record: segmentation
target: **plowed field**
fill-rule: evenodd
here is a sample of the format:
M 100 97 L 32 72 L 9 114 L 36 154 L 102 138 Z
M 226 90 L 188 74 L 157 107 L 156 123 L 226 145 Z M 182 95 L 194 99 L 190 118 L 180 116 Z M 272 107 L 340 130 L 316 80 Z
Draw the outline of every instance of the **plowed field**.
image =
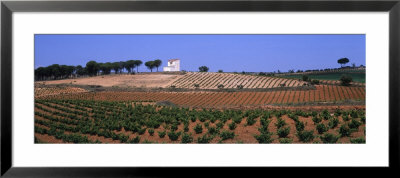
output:
M 341 102 L 350 101 L 365 101 L 365 88 L 361 87 L 348 87 L 332 85 L 317 85 L 315 90 L 286 90 L 262 92 L 110 92 L 112 91 L 102 92 L 70 93 L 55 95 L 43 96 L 39 96 L 36 98 L 45 99 L 63 99 L 86 100 L 109 101 L 148 101 L 152 102 L 165 101 L 169 101 L 179 106 L 194 107 L 204 107 L 208 108 L 217 107 L 255 106 L 260 106 L 282 104 L 309 103 Z

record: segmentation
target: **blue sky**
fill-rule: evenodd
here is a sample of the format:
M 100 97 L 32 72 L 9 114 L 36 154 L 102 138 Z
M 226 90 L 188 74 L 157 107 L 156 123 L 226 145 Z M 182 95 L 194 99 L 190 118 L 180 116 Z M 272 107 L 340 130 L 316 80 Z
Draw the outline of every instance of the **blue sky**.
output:
M 333 68 L 341 67 L 337 62 L 338 58 L 347 57 L 351 61 L 347 64 L 365 65 L 365 35 L 35 35 L 35 68 L 53 64 L 76 65 L 84 66 L 88 61 L 93 60 L 100 62 L 111 62 L 131 60 L 142 60 L 144 64 L 146 61 L 158 59 L 162 60 L 162 66 L 166 66 L 168 59 L 181 59 L 181 70 L 198 71 L 198 67 L 204 65 L 209 67 L 211 72 L 215 72 L 221 69 L 226 72 L 242 71 L 251 72 L 258 72 L 287 71 L 291 69 L 298 70 Z M 143 65 L 139 67 L 139 71 L 150 71 Z

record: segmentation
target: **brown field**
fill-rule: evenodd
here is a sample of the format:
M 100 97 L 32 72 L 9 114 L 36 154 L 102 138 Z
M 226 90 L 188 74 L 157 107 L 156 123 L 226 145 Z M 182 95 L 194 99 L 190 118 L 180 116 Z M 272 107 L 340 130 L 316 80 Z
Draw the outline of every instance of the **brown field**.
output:
M 322 143 L 325 135 L 318 133 L 313 117 L 324 117 L 323 112 L 329 112 L 329 117 L 318 123 L 327 126 L 337 119 L 337 126 L 330 126 L 325 133 L 332 134 L 339 139 L 334 143 L 350 143 L 352 139 L 360 139 L 365 142 L 365 86 L 353 85 L 349 87 L 341 86 L 333 83 L 310 86 L 302 86 L 306 83 L 297 80 L 260 76 L 243 75 L 223 73 L 204 73 L 168 74 L 157 73 L 153 74 L 121 75 L 110 75 L 73 79 L 49 81 L 35 83 L 35 143 L 179 143 L 183 142 L 183 134 L 192 139 L 190 143 L 202 143 L 201 139 L 209 137 L 208 143 L 282 143 L 288 140 L 292 143 Z M 311 131 L 314 137 L 309 141 L 300 140 L 298 123 L 304 123 L 304 131 Z M 290 131 L 286 137 L 278 138 L 278 118 L 283 120 Z M 340 127 L 356 123 L 349 136 L 340 136 Z M 223 139 L 222 132 L 234 134 L 233 138 Z M 260 123 L 268 116 L 269 124 L 267 129 Z M 204 130 L 200 133 L 195 133 L 195 125 L 201 125 Z M 140 90 L 134 88 L 161 88 L 165 88 L 161 90 Z M 157 120 L 159 127 L 148 125 L 151 120 Z M 179 133 L 178 138 L 173 140 L 169 133 Z M 254 114 L 254 123 L 249 124 L 249 118 Z M 267 141 L 260 141 L 261 136 L 268 136 Z M 217 89 L 219 84 L 224 85 L 225 90 Z M 237 122 L 234 129 L 229 128 L 233 122 Z M 243 85 L 243 90 L 236 89 L 237 85 Z M 159 132 L 167 133 L 165 137 L 160 137 Z M 200 85 L 199 89 L 194 88 L 195 83 Z M 94 84 L 99 87 L 83 87 Z M 335 115 L 338 110 L 345 114 Z M 242 118 L 240 122 L 234 121 L 238 117 Z M 297 115 L 299 119 L 294 119 L 292 115 Z M 149 130 L 155 130 L 151 135 Z M 171 84 L 177 88 L 170 88 Z M 259 130 L 266 129 L 266 133 Z M 354 112 L 359 113 L 353 117 Z M 119 88 L 130 88 L 125 90 Z
M 285 87 L 296 87 L 303 86 L 304 82 L 296 80 L 290 79 L 278 78 L 262 76 L 247 75 L 228 73 L 213 73 L 209 72 L 205 73 L 201 72 L 188 72 L 182 77 L 174 81 L 171 85 L 175 86 L 178 88 L 195 88 L 194 84 L 198 84 L 200 89 L 218 89 L 218 85 L 222 84 L 226 88 L 237 88 L 238 85 L 242 85 L 244 89 L 245 88 L 253 89 L 262 88 L 274 88 L 281 87 L 280 84 L 285 84 Z
M 132 87 L 151 88 L 168 87 L 176 80 L 184 76 L 183 75 L 175 74 L 167 74 L 156 73 L 152 74 L 139 74 L 131 75 L 125 74 L 111 75 L 107 75 L 91 77 L 71 79 L 56 80 L 50 81 L 46 81 L 34 82 L 37 84 L 43 84 L 50 85 L 63 84 L 86 85 L 99 85 L 103 87 L 111 87 L 115 86 L 122 87 Z
M 344 120 L 344 114 L 337 116 L 332 113 L 328 115 L 330 119 L 321 119 L 318 124 L 314 122 L 312 114 L 302 111 L 285 111 L 286 114 L 278 115 L 276 110 L 265 112 L 258 110 L 248 110 L 244 113 L 240 114 L 234 114 L 224 120 L 217 118 L 214 121 L 209 118 L 202 120 L 201 114 L 194 118 L 177 121 L 175 125 L 176 129 L 172 130 L 173 124 L 162 123 L 158 126 L 154 128 L 146 124 L 147 121 L 142 122 L 142 126 L 143 132 L 131 130 L 126 121 L 131 122 L 129 117 L 118 118 L 121 116 L 116 111 L 126 114 L 129 114 L 129 105 L 137 108 L 137 104 L 119 103 L 111 103 L 94 102 L 84 103 L 68 101 L 69 102 L 62 102 L 55 100 L 43 100 L 35 102 L 35 138 L 38 143 L 77 143 L 75 142 L 124 143 L 139 138 L 139 143 L 181 143 L 183 140 L 182 135 L 175 140 L 171 140 L 170 136 L 161 137 L 159 132 L 171 133 L 171 132 L 190 135 L 192 140 L 188 143 L 199 142 L 199 138 L 206 136 L 211 137 L 206 143 L 256 143 L 260 142 L 257 138 L 263 128 L 261 121 L 266 119 L 269 123 L 267 126 L 270 137 L 268 143 L 281 143 L 283 138 L 289 140 L 293 143 L 323 143 L 322 138 L 323 134 L 318 132 L 315 125 L 320 124 L 330 127 L 323 133 L 328 133 L 338 137 L 337 143 L 350 143 L 350 139 L 365 138 L 365 122 L 360 119 L 365 112 L 359 109 L 355 110 L 342 110 L 347 112 L 346 117 L 349 117 L 349 113 L 355 111 L 361 115 L 357 117 Z M 139 109 L 135 112 L 146 112 L 141 114 L 146 117 L 147 108 L 155 108 L 154 112 L 165 117 L 176 119 L 176 117 L 170 113 L 181 114 L 187 113 L 187 110 L 172 110 L 168 108 L 157 106 L 146 107 L 146 105 L 139 104 Z M 349 136 L 340 136 L 340 126 L 350 124 L 357 121 L 358 125 L 351 132 Z M 108 120 L 114 120 L 121 124 L 112 123 L 116 129 L 107 129 L 111 135 L 99 134 L 104 130 L 94 127 L 97 125 L 103 125 L 103 122 L 110 124 Z M 309 140 L 305 141 L 300 139 L 297 135 L 299 130 L 312 131 L 313 137 Z M 287 136 L 280 137 L 278 133 L 278 118 L 283 120 L 284 124 L 281 128 L 290 128 Z M 217 113 L 221 111 L 201 110 L 196 111 L 192 110 L 191 113 Z M 222 132 L 231 132 L 234 136 L 227 139 L 223 139 Z M 96 132 L 86 131 L 82 133 L 79 129 L 75 131 L 75 128 L 84 128 L 90 125 L 90 129 Z M 196 125 L 202 125 L 202 130 L 199 134 L 195 130 Z M 251 114 L 256 114 L 253 123 L 248 122 Z M 297 128 L 296 122 L 304 124 L 304 128 Z M 337 124 L 331 127 L 331 120 L 337 119 Z M 71 139 L 78 135 L 80 140 L 85 137 L 86 141 Z M 315 117 L 324 117 L 322 113 L 315 113 Z M 99 113 L 109 115 L 106 117 L 99 117 Z M 238 123 L 233 117 L 242 117 Z M 236 124 L 235 128 L 229 128 L 234 121 Z M 61 128 L 66 129 L 61 133 L 57 133 Z M 56 127 L 55 131 L 51 132 L 51 127 Z M 151 129 L 154 131 L 152 134 L 148 131 Z M 187 125 L 187 130 L 185 130 L 185 122 Z M 41 132 L 46 129 L 46 133 Z M 126 137 L 125 141 L 121 138 Z M 138 122 L 133 119 L 132 122 Z M 71 137 L 66 139 L 67 135 Z M 296 120 L 293 116 L 297 116 Z
M 66 94 L 71 93 L 75 93 L 73 94 L 79 93 L 88 92 L 88 91 L 82 88 L 74 87 L 43 87 L 45 88 L 39 87 L 35 87 L 34 91 L 35 97 L 40 97 L 52 95 Z
M 318 105 L 317 103 L 335 103 L 339 104 L 354 101 L 365 101 L 365 89 L 358 87 L 348 87 L 329 85 L 317 85 L 315 90 L 285 90 L 265 92 L 220 92 L 117 92 L 110 91 L 100 92 L 71 93 L 73 92 L 56 95 L 37 96 L 37 98 L 44 99 L 62 99 L 85 100 L 110 101 L 150 101 L 154 102 L 165 101 L 169 101 L 177 105 L 187 107 L 223 108 L 228 108 L 240 106 L 250 106 L 255 107 L 260 106 L 275 105 L 301 103 L 305 104 Z M 349 94 L 346 95 L 342 94 L 339 96 L 338 92 L 342 93 L 346 90 Z M 328 97 L 316 97 L 316 95 L 330 96 Z

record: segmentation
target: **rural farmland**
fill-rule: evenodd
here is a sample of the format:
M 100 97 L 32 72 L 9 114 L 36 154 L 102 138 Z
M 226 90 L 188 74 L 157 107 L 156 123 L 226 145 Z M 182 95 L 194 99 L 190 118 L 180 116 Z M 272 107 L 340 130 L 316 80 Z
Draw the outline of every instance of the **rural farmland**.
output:
M 153 48 L 142 48 L 142 44 L 135 46 L 146 52 L 141 55 L 149 56 L 159 50 L 158 55 L 166 53 L 175 55 L 195 53 L 206 59 L 195 60 L 188 58 L 179 59 L 163 57 L 163 60 L 154 57 L 144 60 L 135 59 L 129 60 L 82 60 L 80 55 L 89 53 L 83 49 L 77 49 L 75 41 L 69 48 L 79 51 L 70 55 L 72 62 L 67 64 L 60 64 L 66 61 L 41 60 L 49 56 L 49 46 L 37 52 L 38 56 L 35 62 L 41 65 L 35 68 L 34 97 L 34 139 L 36 144 L 100 144 L 104 143 L 121 144 L 258 144 L 285 144 L 289 143 L 304 144 L 366 144 L 366 90 L 365 59 L 361 57 L 350 58 L 331 56 L 330 61 L 321 61 L 322 56 L 318 56 L 311 62 L 300 62 L 296 58 L 308 52 L 299 52 L 294 56 L 289 52 L 279 50 L 290 50 L 280 47 L 275 49 L 283 61 L 257 57 L 271 54 L 265 52 L 265 48 L 254 46 L 247 48 L 239 45 L 255 62 L 250 62 L 234 56 L 241 55 L 241 50 L 224 52 L 232 39 L 246 39 L 240 42 L 252 44 L 266 37 L 262 35 L 254 36 L 201 36 L 153 35 L 118 36 L 122 41 L 132 37 L 132 43 L 139 39 L 151 38 L 147 44 Z M 169 43 L 173 40 L 189 38 L 193 40 L 186 43 L 174 43 L 175 47 L 182 50 L 176 51 L 168 46 L 159 47 L 150 45 L 161 37 Z M 233 62 L 226 60 L 223 65 L 214 59 L 211 53 L 215 55 L 222 54 L 231 56 Z M 101 53 L 114 56 L 117 52 L 104 48 L 103 51 L 96 50 L 89 52 L 93 57 Z M 85 43 L 92 38 L 84 35 L 73 37 Z M 186 47 L 194 44 L 202 46 L 199 51 Z M 130 55 L 133 48 L 116 51 Z M 296 66 L 296 70 L 289 68 L 282 73 L 278 68 Z M 214 39 L 213 47 L 223 46 L 217 51 L 208 47 Z M 343 54 L 353 54 L 339 45 Z M 208 49 L 211 54 L 196 52 Z M 65 44 L 60 44 L 59 50 L 64 50 Z M 267 40 L 256 43 L 261 46 Z M 40 38 L 53 38 L 49 35 Z M 286 59 L 284 55 L 289 55 L 290 59 Z M 89 45 L 96 45 L 97 40 Z M 331 55 L 330 49 L 325 53 Z M 283 39 L 291 39 L 284 35 Z M 272 48 L 276 44 L 267 46 Z
M 171 78 L 170 74 L 152 74 L 128 75 L 124 74 L 100 77 L 103 81 L 85 78 L 36 82 L 35 93 L 35 135 L 38 142 L 71 143 L 183 143 L 277 143 L 291 142 L 298 143 L 324 143 L 330 140 L 324 140 L 325 136 L 338 142 L 348 143 L 362 141 L 364 137 L 365 125 L 365 86 L 343 86 L 334 83 L 306 86 L 307 82 L 276 77 L 255 76 L 238 74 L 210 73 L 201 74 L 197 73 L 176 74 Z M 154 78 L 171 79 L 163 81 L 170 84 L 168 88 L 163 82 L 155 86 L 155 82 L 147 81 L 149 87 L 132 87 L 124 85 L 107 85 L 107 79 L 113 83 L 117 77 L 125 79 L 131 78 L 141 81 L 147 78 Z M 305 131 L 313 135 L 308 138 L 302 138 L 295 134 Z M 348 130 L 347 136 L 339 136 L 343 130 Z M 195 82 L 199 83 L 205 87 L 192 87 Z M 226 88 L 211 87 L 221 84 L 226 84 Z M 278 131 L 287 133 L 287 136 L 279 136 Z M 198 77 L 192 78 L 197 75 L 207 76 L 204 80 Z M 321 127 L 326 128 L 324 132 L 317 130 Z M 284 86 L 279 86 L 280 83 L 289 83 Z M 239 90 L 236 85 L 244 85 Z M 85 87 L 83 82 L 88 82 Z M 64 130 L 63 134 L 58 130 Z

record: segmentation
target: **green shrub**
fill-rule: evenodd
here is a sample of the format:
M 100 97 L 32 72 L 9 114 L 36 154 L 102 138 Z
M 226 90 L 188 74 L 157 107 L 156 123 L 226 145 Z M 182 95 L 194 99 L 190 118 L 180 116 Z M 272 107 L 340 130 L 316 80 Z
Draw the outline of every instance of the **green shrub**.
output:
M 147 127 L 150 128 L 157 128 L 161 125 L 160 124 L 157 120 L 150 120 L 146 122 Z
M 318 124 L 316 127 L 317 130 L 319 134 L 321 134 L 327 131 L 328 129 L 325 125 L 321 123 L 322 124 Z
M 141 135 L 145 133 L 146 129 L 147 128 L 142 128 L 138 130 L 138 134 Z
M 154 129 L 148 129 L 148 132 L 152 137 L 155 131 L 154 130 Z
M 268 127 L 268 126 L 271 121 L 272 120 L 270 120 L 266 118 L 261 118 L 260 121 L 261 126 L 265 126 Z
M 350 136 L 351 134 L 350 128 L 345 124 L 342 124 L 339 129 L 339 134 L 340 132 L 341 137 Z
M 260 143 L 271 143 L 273 140 L 271 137 L 272 134 L 270 133 L 262 133 L 259 135 L 255 135 L 254 138 Z
M 208 132 L 210 135 L 214 135 L 219 133 L 219 129 L 218 129 L 215 127 L 210 127 L 208 128 Z
M 315 117 L 319 114 L 315 111 L 312 111 L 311 114 L 311 116 Z
M 353 110 L 351 111 L 350 112 L 350 116 L 353 118 L 359 118 L 359 114 L 357 110 Z
M 193 136 L 192 138 L 191 134 L 185 133 L 183 133 L 181 143 L 189 143 L 193 142 Z
M 178 124 L 174 123 L 175 124 L 172 124 L 170 129 L 173 131 L 176 131 L 178 128 Z
M 208 143 L 214 138 L 212 137 L 207 136 L 207 134 L 204 134 L 203 136 L 197 138 L 197 143 Z
M 190 124 L 186 123 L 184 125 L 184 132 L 188 132 L 189 130 L 189 125 Z
M 236 124 L 237 123 L 233 122 L 228 125 L 230 130 L 234 130 L 236 128 Z
M 352 129 L 358 129 L 360 125 L 361 126 L 363 124 L 355 119 L 352 119 L 350 123 L 349 124 L 349 128 Z
M 309 131 L 299 131 L 298 130 L 297 135 L 300 141 L 305 142 L 309 142 L 313 140 L 314 138 L 313 131 L 311 130 Z
M 303 81 L 309 81 L 309 79 L 310 79 L 308 75 L 303 75 L 302 78 Z
M 364 138 L 360 137 L 358 138 L 350 139 L 350 142 L 353 143 L 359 144 L 362 143 L 366 143 L 366 140 Z
M 350 119 L 348 115 L 343 115 L 342 117 L 344 121 L 349 121 Z
M 233 139 L 235 135 L 234 132 L 232 132 L 224 130 L 224 131 L 221 132 L 220 136 L 222 140 Z
M 255 123 L 256 123 L 256 118 L 252 117 L 248 116 L 250 117 L 247 117 L 246 121 L 247 119 L 247 123 L 246 124 L 251 126 L 252 125 Z
M 224 124 L 225 123 L 219 122 L 216 124 L 217 129 L 218 128 L 219 129 L 223 128 Z
M 208 128 L 210 123 L 209 122 L 205 122 L 204 124 L 205 128 Z
M 171 141 L 176 141 L 179 137 L 181 134 L 181 132 L 177 132 L 172 131 L 168 132 L 168 134 L 167 134 Z
M 218 120 L 214 117 L 212 117 L 209 119 L 211 123 L 215 123 L 216 120 Z
M 240 117 L 234 117 L 233 120 L 236 124 L 240 124 L 242 120 L 242 117 L 238 116 Z
M 336 143 L 338 141 L 339 137 L 339 136 L 334 135 L 330 133 L 326 133 L 322 136 L 320 136 L 321 141 L 324 143 Z
M 192 122 L 196 122 L 197 118 L 196 120 L 196 117 L 192 117 L 194 116 L 190 117 L 190 119 Z
M 313 85 L 317 85 L 321 82 L 318 80 L 313 79 L 312 81 L 311 79 L 311 84 Z
M 298 122 L 296 122 L 295 125 L 297 131 L 303 131 L 305 127 L 304 123 L 300 121 Z
M 286 125 L 286 123 L 282 118 L 278 117 L 277 119 L 277 123 L 276 121 L 275 125 L 278 129 Z
M 323 110 L 321 114 L 319 115 L 323 118 L 321 119 L 327 120 L 331 117 L 329 111 L 327 110 Z
M 112 135 L 111 136 L 112 140 L 118 140 L 119 138 L 119 136 L 113 132 L 111 132 Z M 56 137 L 57 138 L 58 138 L 57 134 Z
M 140 141 L 140 136 L 136 136 L 136 137 L 129 141 L 129 143 L 139 143 Z
M 160 138 L 164 138 L 166 134 L 166 131 L 158 131 L 158 134 Z
M 292 139 L 288 138 L 280 138 L 279 141 L 281 143 L 291 143 L 294 141 Z
M 340 79 L 341 85 L 345 86 L 349 86 L 350 84 L 353 80 L 351 76 L 349 75 L 344 75 L 346 74 L 342 75 Z
M 205 122 L 206 120 L 206 118 L 204 117 L 200 117 L 199 120 L 201 122 Z
M 334 115 L 337 117 L 341 115 L 342 114 L 342 110 L 340 109 L 336 109 Z
M 366 117 L 364 116 L 362 116 L 361 119 L 360 119 L 363 124 L 366 124 Z
M 296 122 L 300 121 L 298 119 L 298 115 L 294 114 L 290 114 L 288 115 L 289 117 L 290 118 Z M 300 113 L 297 114 L 302 115 Z
M 196 124 L 196 126 L 194 128 L 195 133 L 198 134 L 202 133 L 203 129 L 201 124 Z
M 119 137 L 118 141 L 119 139 L 121 143 L 126 143 L 128 141 L 129 137 L 121 133 L 118 135 Z
M 277 133 L 280 138 L 284 138 L 287 137 L 290 132 L 290 127 L 282 127 L 278 129 L 277 132 Z
M 329 128 L 334 128 L 338 126 L 339 122 L 339 120 L 337 118 L 333 118 L 329 120 L 328 124 Z
M 258 131 L 261 133 L 269 133 L 269 131 L 268 126 L 260 126 L 262 127 L 258 128 Z

